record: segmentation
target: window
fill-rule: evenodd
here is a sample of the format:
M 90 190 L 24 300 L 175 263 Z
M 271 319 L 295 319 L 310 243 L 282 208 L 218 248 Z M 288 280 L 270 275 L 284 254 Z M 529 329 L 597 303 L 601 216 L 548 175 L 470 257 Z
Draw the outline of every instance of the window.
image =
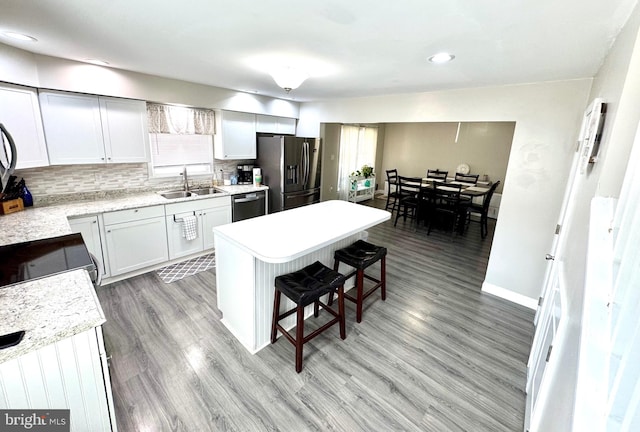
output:
M 154 177 L 174 176 L 182 173 L 182 167 L 187 165 L 189 174 L 213 174 L 213 135 L 207 135 L 186 134 L 182 135 L 172 134 L 151 133 L 150 136 L 152 171 Z
M 153 177 L 163 177 L 179 175 L 182 171 L 183 166 L 187 166 L 189 174 L 212 174 L 214 169 L 213 144 L 213 136 L 215 132 L 215 119 L 213 110 L 191 108 L 154 104 L 147 104 L 147 110 L 150 134 L 151 158 L 150 172 Z
M 378 130 L 377 127 L 368 127 L 348 125 L 343 125 L 341 129 L 340 147 L 339 168 L 338 191 L 340 198 L 346 200 L 350 186 L 349 179 L 349 175 L 353 172 L 360 169 L 365 164 L 373 167 L 375 163 Z

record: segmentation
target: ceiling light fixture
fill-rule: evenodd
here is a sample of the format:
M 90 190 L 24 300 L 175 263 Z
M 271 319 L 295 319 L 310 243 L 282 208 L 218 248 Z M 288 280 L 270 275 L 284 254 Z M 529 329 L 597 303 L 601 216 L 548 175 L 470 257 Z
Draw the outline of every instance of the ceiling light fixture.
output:
M 110 64 L 107 62 L 102 60 L 96 59 L 86 59 L 83 61 L 97 65 L 103 66 L 107 66 Z
M 451 54 L 444 52 L 433 55 L 427 59 L 433 63 L 441 64 L 442 63 L 446 63 L 452 61 L 455 57 L 456 56 Z
M 37 39 L 31 36 L 25 34 L 14 32 L 8 31 L 3 33 L 6 36 L 16 40 L 32 42 L 37 42 Z
M 282 67 L 272 71 L 270 73 L 276 84 L 282 88 L 288 93 L 292 90 L 297 88 L 310 76 L 304 71 L 296 68 L 290 67 Z

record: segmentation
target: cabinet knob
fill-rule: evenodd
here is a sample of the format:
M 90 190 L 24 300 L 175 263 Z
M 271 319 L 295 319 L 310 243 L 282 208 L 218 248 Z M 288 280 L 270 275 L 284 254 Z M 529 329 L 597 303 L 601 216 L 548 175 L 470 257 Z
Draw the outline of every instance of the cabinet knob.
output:
M 94 221 L 91 222 L 94 224 L 96 224 L 98 222 L 94 220 Z
M 107 233 L 111 233 L 111 230 L 107 230 Z
M 136 214 L 139 210 L 138 209 L 134 209 L 134 211 Z
M 104 157 L 100 157 L 102 158 L 100 159 L 104 161 L 106 159 Z

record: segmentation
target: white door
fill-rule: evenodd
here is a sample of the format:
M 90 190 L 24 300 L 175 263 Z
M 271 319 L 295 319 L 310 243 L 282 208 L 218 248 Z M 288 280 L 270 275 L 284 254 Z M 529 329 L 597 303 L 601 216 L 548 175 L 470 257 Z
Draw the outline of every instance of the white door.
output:
M 550 251 L 545 257 L 549 262 L 543 288 L 534 319 L 534 324 L 536 328 L 527 367 L 526 400 L 524 430 L 536 430 L 536 405 L 550 395 L 545 390 L 545 371 L 548 376 L 549 368 L 556 366 L 552 355 L 554 340 L 561 341 L 565 323 L 563 319 L 565 305 L 564 301 L 563 270 L 562 260 L 565 248 L 566 236 L 566 227 L 570 224 L 575 206 L 575 195 L 579 185 L 583 180 L 592 150 L 597 146 L 601 129 L 601 109 L 604 105 L 601 99 L 596 99 L 586 108 L 561 208 Z M 589 157 L 584 156 L 588 153 Z

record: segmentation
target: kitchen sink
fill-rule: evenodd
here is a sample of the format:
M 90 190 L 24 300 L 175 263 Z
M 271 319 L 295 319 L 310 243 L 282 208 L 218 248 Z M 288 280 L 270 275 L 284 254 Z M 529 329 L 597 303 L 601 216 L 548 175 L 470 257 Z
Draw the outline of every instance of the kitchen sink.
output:
M 199 188 L 197 189 L 192 189 L 191 192 L 197 195 L 209 195 L 218 193 L 222 192 L 214 188 Z
M 193 195 L 193 193 L 191 192 L 180 190 L 176 190 L 178 191 L 170 191 L 162 193 L 160 195 L 167 199 L 172 199 L 189 197 Z

